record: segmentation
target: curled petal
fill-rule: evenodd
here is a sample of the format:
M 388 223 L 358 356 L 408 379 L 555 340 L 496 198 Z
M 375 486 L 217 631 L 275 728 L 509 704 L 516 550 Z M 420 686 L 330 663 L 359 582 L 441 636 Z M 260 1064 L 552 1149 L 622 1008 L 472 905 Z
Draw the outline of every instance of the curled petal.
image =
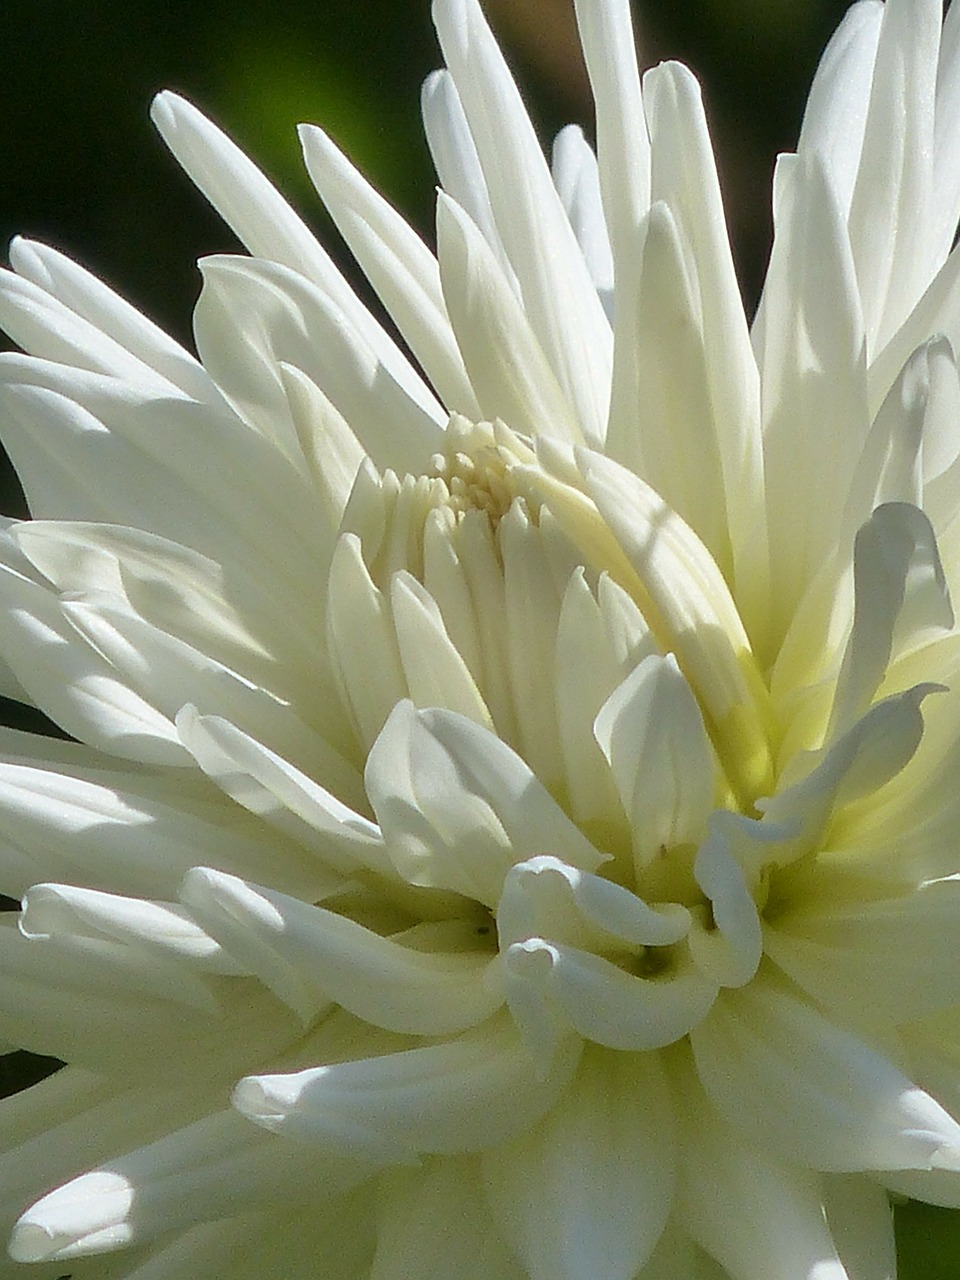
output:
M 630 891 L 603 878 L 567 865 L 556 858 L 545 854 L 514 866 L 506 877 L 497 915 L 498 929 L 501 947 L 541 934 L 577 946 L 600 950 L 621 950 L 625 947 L 668 946 L 681 940 L 690 925 L 690 913 L 677 903 L 651 907 Z
M 447 1035 L 462 1031 L 491 1015 L 503 999 L 485 979 L 492 958 L 485 952 L 421 952 L 384 937 L 336 913 L 207 869 L 191 870 L 183 887 L 183 898 L 238 961 L 246 964 L 306 1021 L 332 999 L 366 1021 L 390 1031 L 426 1035 Z M 478 926 L 464 920 L 460 941 L 476 940 Z
M 533 1060 L 508 1019 L 498 1019 L 457 1039 L 396 1054 L 314 1068 L 290 1075 L 251 1076 L 239 1082 L 234 1094 L 234 1106 L 262 1127 L 381 1163 L 412 1163 L 418 1153 L 457 1153 L 481 1149 L 503 1141 L 530 1125 L 551 1107 L 568 1082 L 579 1060 L 580 1043 L 570 1036 L 559 1045 L 549 1069 L 541 1078 L 535 1070 Z
M 571 1028 L 589 1040 L 620 1050 L 648 1050 L 665 1047 L 689 1032 L 705 1015 L 717 995 L 718 985 L 702 974 L 683 950 L 669 971 L 652 979 L 634 975 L 598 955 L 535 938 L 511 946 L 504 959 L 506 995 L 512 1013 L 537 1055 L 551 1054 L 564 1030 Z

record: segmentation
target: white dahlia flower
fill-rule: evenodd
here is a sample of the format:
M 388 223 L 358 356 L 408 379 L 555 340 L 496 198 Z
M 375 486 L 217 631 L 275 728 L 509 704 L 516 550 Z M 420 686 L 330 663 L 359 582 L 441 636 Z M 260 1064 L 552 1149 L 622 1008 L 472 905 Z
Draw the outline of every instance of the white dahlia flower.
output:
M 0 422 L 34 519 L 3 522 L 0 633 L 6 691 L 43 709 L 75 742 L 4 731 L 0 772 L 0 889 L 23 903 L 0 927 L 0 1037 L 68 1065 L 0 1106 L 2 1207 L 13 1233 L 0 1275 L 107 1280 L 886 1280 L 894 1270 L 889 1192 L 960 1205 L 960 637 L 949 599 L 960 578 L 960 258 L 951 248 L 960 210 L 960 5 L 942 22 L 940 0 L 863 0 L 852 7 L 820 64 L 796 153 L 780 159 L 774 193 L 776 236 L 761 307 L 750 330 L 738 295 L 699 90 L 685 67 L 666 63 L 639 80 L 626 0 L 577 0 L 578 19 L 597 106 L 597 156 L 575 126 L 558 135 L 549 168 L 476 0 L 435 0 L 444 67 L 424 87 L 424 118 L 440 181 L 435 255 L 314 126 L 301 133 L 310 177 L 400 334 L 385 332 L 264 176 L 188 103 L 162 93 L 153 115 L 171 150 L 251 252 L 203 261 L 194 358 L 79 267 L 46 247 L 15 241 L 0 287 L 0 322 L 26 353 L 2 356 Z

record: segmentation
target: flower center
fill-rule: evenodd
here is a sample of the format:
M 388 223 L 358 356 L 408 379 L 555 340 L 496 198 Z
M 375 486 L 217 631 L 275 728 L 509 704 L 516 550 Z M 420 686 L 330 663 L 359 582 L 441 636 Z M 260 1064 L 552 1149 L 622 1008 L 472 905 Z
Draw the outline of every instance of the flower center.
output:
M 447 504 L 459 517 L 469 511 L 478 511 L 486 514 L 495 530 L 515 498 L 509 479 L 508 472 L 511 461 L 505 450 L 493 443 L 485 443 L 472 455 L 460 449 L 451 454 L 436 454 L 431 460 L 430 475 L 442 481 L 448 490 Z

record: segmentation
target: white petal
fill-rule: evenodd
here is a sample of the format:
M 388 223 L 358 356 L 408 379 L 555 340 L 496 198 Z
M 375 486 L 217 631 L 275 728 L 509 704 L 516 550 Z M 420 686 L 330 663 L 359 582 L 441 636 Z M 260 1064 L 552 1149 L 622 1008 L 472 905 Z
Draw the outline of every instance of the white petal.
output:
M 255 572 L 244 573 L 240 555 L 227 570 L 221 562 L 141 529 L 84 522 L 31 520 L 20 525 L 12 535 L 29 560 L 60 592 L 115 592 L 138 616 L 286 698 L 307 682 L 315 684 L 318 677 L 317 634 L 321 620 L 289 599 L 285 581 L 267 581 Z
M 672 655 L 663 658 L 653 655 L 643 660 L 626 680 L 613 692 L 597 715 L 593 730 L 615 777 L 622 804 L 631 824 L 635 862 L 640 872 L 652 859 L 676 845 L 700 843 L 706 833 L 706 818 L 714 800 L 716 765 L 698 706 Z
M 561 534 L 559 550 L 566 562 L 561 567 L 562 585 L 556 582 L 549 534 L 557 528 L 549 512 L 542 510 L 537 521 L 523 502 L 515 502 L 500 522 L 495 539 L 502 563 L 503 595 L 503 639 L 512 705 L 515 713 L 517 749 L 547 788 L 557 787 L 563 774 L 556 709 L 555 639 L 562 598 L 568 575 L 576 568 L 576 552 L 572 557 L 569 541 Z
M 624 947 L 670 946 L 685 936 L 691 919 L 688 910 L 677 904 L 660 904 L 653 908 L 629 890 L 602 877 L 578 870 L 549 855 L 542 855 L 513 866 L 506 878 L 497 912 L 498 937 L 502 948 L 541 935 L 556 941 L 594 950 L 622 951 Z
M 186 700 L 196 701 L 208 713 L 222 716 L 249 730 L 254 729 L 273 749 L 295 763 L 313 762 L 336 790 L 348 790 L 356 780 L 355 770 L 316 732 L 304 724 L 293 707 L 188 644 L 151 625 L 111 596 L 93 594 L 62 599 L 60 609 L 76 632 L 110 663 L 118 682 L 172 723 Z
M 422 112 L 425 131 L 433 162 L 443 190 L 462 208 L 481 231 L 518 297 L 520 290 L 495 223 L 486 181 L 460 98 L 450 72 L 444 69 L 431 73 L 424 82 L 422 92 Z
M 527 1280 L 525 1272 L 512 1257 L 495 1229 L 485 1201 L 478 1160 L 472 1157 L 445 1157 L 424 1159 L 419 1169 L 385 1174 L 380 1180 L 377 1251 L 370 1280 L 434 1280 L 441 1275 L 455 1275 L 458 1280 Z
M 620 0 L 605 0 L 601 3 L 577 3 L 577 19 L 596 109 L 600 185 L 603 196 L 603 210 L 612 242 L 618 292 L 628 284 L 630 257 L 634 248 L 634 236 L 650 202 L 650 146 L 643 110 L 635 41 L 629 5 Z M 616 343 L 621 345 L 620 329 L 616 330 Z
M 444 297 L 483 415 L 491 420 L 501 418 L 517 431 L 532 435 L 546 432 L 573 440 L 582 440 L 581 429 L 520 304 L 481 233 L 460 207 L 441 191 L 437 206 L 438 253 Z
M 191 971 L 191 966 L 103 939 L 61 937 L 28 939 L 6 925 L 0 929 L 0 948 L 5 976 L 0 998 L 0 1034 L 23 1047 L 100 1071 L 150 1073 L 153 1063 L 166 1061 L 172 1065 L 181 1049 L 190 1057 L 200 1053 L 213 1028 L 223 1028 L 212 983 Z
M 608 848 L 623 849 L 629 842 L 629 830 L 609 768 L 592 731 L 597 714 L 622 677 L 613 641 L 601 610 L 581 570 L 571 575 L 558 621 L 556 641 L 556 694 L 559 737 L 564 761 L 569 811 L 578 825 L 590 832 L 593 823 L 606 834 L 600 838 Z
M 223 805 L 221 796 L 188 783 L 181 772 L 163 777 L 126 770 L 85 747 L 64 755 L 57 752 L 51 739 L 29 739 L 6 732 L 1 741 L 6 759 L 0 766 L 0 815 L 5 835 L 0 850 L 4 892 L 18 896 L 38 879 L 81 881 L 88 887 L 135 895 L 172 899 L 185 870 L 199 861 L 246 875 L 269 859 L 274 885 L 308 893 L 318 887 L 310 862 L 290 841 L 247 820 L 241 810 Z
M 911 311 L 930 279 L 930 256 L 926 227 L 931 197 L 935 93 L 942 10 L 939 0 L 894 0 L 884 6 L 861 159 L 849 215 L 850 234 L 870 349 L 879 350 Z
M 852 1175 L 828 1175 L 823 1180 L 826 1219 L 841 1259 L 849 1275 L 859 1280 L 894 1280 L 897 1268 L 893 1209 L 885 1189 L 869 1178 Z
M 126 380 L 133 386 L 148 390 L 155 395 L 175 394 L 175 387 L 167 379 L 150 368 L 96 325 L 76 313 L 46 290 L 24 277 L 7 270 L 0 270 L 0 324 L 9 337 L 32 356 L 61 363 L 66 366 Z
M 923 473 L 936 465 L 933 455 L 943 449 L 947 441 L 926 438 L 936 431 L 936 418 L 931 405 L 931 377 L 933 369 L 944 364 L 944 356 L 950 347 L 941 335 L 920 346 L 910 357 L 885 398 L 867 436 L 848 496 L 845 522 L 851 531 L 864 523 L 876 507 L 889 502 L 900 502 L 923 506 Z M 849 538 L 841 534 L 841 542 L 848 544 Z
M 313 1280 L 317 1274 L 335 1274 L 339 1280 L 368 1280 L 376 1239 L 375 1195 L 371 1186 L 365 1183 L 346 1195 L 301 1202 L 292 1197 L 292 1207 L 249 1212 L 222 1222 L 200 1224 L 168 1246 L 152 1250 L 148 1264 L 124 1275 L 122 1280 L 195 1280 L 200 1276 L 214 1276 L 225 1270 L 233 1280 L 263 1280 L 270 1275 L 289 1280 Z M 78 1266 L 75 1280 L 83 1280 Z
M 280 364 L 290 364 L 307 374 L 343 415 L 374 460 L 401 472 L 419 471 L 440 442 L 440 428 L 447 416 L 423 384 L 406 387 L 386 365 L 377 349 L 323 291 L 303 277 L 277 263 L 222 256 L 202 260 L 204 286 L 193 319 L 199 351 L 225 395 L 247 421 L 288 450 L 296 447 L 296 434 L 287 405 Z
M 839 540 L 838 527 L 854 472 L 869 428 L 863 322 L 846 227 L 818 156 L 808 152 L 801 158 L 781 157 L 775 240 L 754 336 L 763 377 L 764 447 L 772 574 L 775 584 L 772 621 L 775 634 L 782 635 L 811 579 Z M 831 466 L 825 469 L 817 441 L 831 439 Z M 815 434 L 808 429 L 811 421 L 820 424 Z
M 728 575 L 733 571 L 722 462 L 707 365 L 698 286 L 689 276 L 674 216 L 666 202 L 654 203 L 633 251 L 637 276 L 635 310 L 630 326 L 632 382 L 627 386 L 627 371 L 622 371 L 604 452 L 641 475 L 696 531 Z M 633 293 L 618 291 L 619 313 L 630 309 Z M 697 467 L 688 466 L 690 456 L 698 457 Z
M 217 1113 L 84 1174 L 40 1200 L 23 1214 L 14 1231 L 9 1250 L 18 1261 L 37 1261 L 75 1257 L 119 1248 L 190 1225 L 199 1220 L 225 1216 L 267 1204 L 278 1207 L 322 1189 L 332 1195 L 369 1176 L 373 1168 L 355 1161 L 326 1158 L 314 1148 L 291 1143 L 253 1128 L 233 1111 Z
M 597 160 L 579 125 L 567 125 L 557 135 L 553 143 L 551 169 L 553 180 L 570 222 L 586 264 L 608 316 L 612 313 L 614 274 L 613 261 L 601 198 Z
M 475 0 L 435 0 L 434 19 L 443 52 L 462 101 L 484 173 L 498 229 L 520 283 L 527 315 L 568 401 L 575 407 L 585 438 L 599 442 L 605 433 L 610 380 L 611 342 L 610 329 L 513 80 Z
M 489 953 L 422 952 L 382 937 L 336 913 L 208 869 L 196 868 L 187 875 L 180 895 L 214 937 L 308 1022 L 332 999 L 362 1019 L 390 1031 L 421 1035 L 448 1035 L 463 1031 L 493 1014 L 502 1002 L 502 996 L 484 980 L 492 958 Z M 463 939 L 477 941 L 475 923 L 463 921 Z
M 824 1218 L 820 1177 L 783 1161 L 760 1146 L 747 1146 L 739 1135 L 739 1124 L 725 1125 L 702 1096 L 691 1073 L 689 1080 L 681 1076 L 676 1083 L 677 1109 L 682 1136 L 679 1218 L 691 1236 L 738 1280 L 849 1280 Z
M 100 747 L 132 760 L 183 767 L 191 763 L 175 739 L 175 730 L 170 720 L 127 684 L 121 673 L 69 624 L 55 594 L 0 567 L 6 607 L 0 616 L 0 630 L 5 658 L 21 684 L 38 706 L 67 732 L 91 745 Z
M 663 651 L 674 651 L 680 667 L 699 700 L 709 727 L 720 741 L 730 741 L 730 752 L 722 751 L 725 762 L 734 761 L 742 771 L 742 778 L 730 778 L 732 786 L 760 792 L 769 773 L 769 749 L 762 721 L 766 693 L 749 649 L 749 644 L 730 592 L 711 557 L 692 531 L 643 481 L 612 461 L 582 449 L 579 455 L 588 489 L 637 574 L 631 590 Z
M 573 1038 L 563 1042 L 546 1077 L 536 1075 L 532 1060 L 509 1020 L 496 1020 L 459 1038 L 423 1048 L 303 1071 L 294 1075 L 252 1076 L 241 1081 L 234 1092 L 234 1106 L 263 1127 L 318 1143 L 320 1147 L 386 1163 L 414 1163 L 415 1152 L 460 1153 L 496 1145 L 533 1123 L 553 1105 L 576 1069 L 580 1047 Z
M 45 245 L 17 237 L 10 243 L 9 254 L 11 265 L 18 274 L 44 290 L 191 398 L 216 403 L 220 397 L 210 378 L 196 359 L 164 332 L 102 282 L 64 255 Z
M 328 644 L 346 703 L 352 713 L 361 743 L 369 748 L 380 731 L 392 707 L 409 694 L 404 674 L 396 635 L 387 600 L 374 583 L 364 560 L 360 539 L 348 532 L 339 539 L 332 559 L 327 587 L 327 612 Z
M 195 962 L 199 968 L 221 973 L 240 972 L 224 954 L 218 943 L 201 929 L 184 909 L 173 903 L 131 898 L 63 884 L 35 884 L 23 895 L 20 928 L 26 938 L 66 935 L 109 938 L 146 949 L 167 953 Z
M 719 445 L 728 520 L 740 595 L 751 614 L 763 605 L 766 576 L 766 546 L 754 503 L 742 503 L 741 493 L 762 494 L 764 485 L 760 430 L 760 380 L 751 345 L 727 232 L 717 172 L 698 83 L 681 63 L 664 63 L 644 76 L 644 100 L 652 147 L 652 201 L 664 200 L 674 214 L 686 252 L 689 277 L 696 282 L 716 436 Z
M 836 1010 L 845 1021 L 865 1017 L 883 1024 L 900 1024 L 955 1003 L 960 985 L 960 963 L 953 935 L 960 908 L 960 881 L 944 880 L 926 884 L 907 894 L 871 902 L 800 901 L 770 921 L 764 932 L 765 950 L 782 969 L 824 1008 Z
M 957 300 L 960 295 L 960 250 L 954 250 L 928 286 L 916 305 L 884 347 L 871 361 L 868 377 L 871 412 L 876 412 L 905 364 L 916 348 L 938 334 L 946 334 L 954 350 L 960 345 L 960 307 Z
M 903 503 L 890 503 L 878 508 L 857 534 L 854 553 L 855 605 L 853 624 L 840 669 L 828 737 L 844 732 L 866 711 L 892 660 L 920 645 L 930 635 L 952 630 L 954 618 L 934 534 L 927 517 L 916 507 Z
M 710 918 L 705 926 L 696 921 L 688 940 L 694 961 L 707 978 L 724 986 L 742 986 L 754 977 L 762 955 L 762 934 L 757 909 L 743 870 L 735 855 L 737 828 L 744 820 L 726 810 L 717 810 L 710 824 L 710 833 L 698 850 L 694 863 L 694 876 L 710 904 Z
M 445 308 L 436 259 L 416 233 L 361 175 L 323 132 L 314 126 L 302 125 L 299 131 L 306 165 L 312 181 L 357 260 L 447 409 L 475 419 L 480 415 Z
M 960 379 L 952 349 L 946 338 L 935 338 L 922 349 L 925 358 L 926 390 L 924 409 L 922 458 L 923 496 L 922 504 L 934 528 L 944 533 L 956 521 L 960 507 L 960 497 L 957 492 L 957 474 L 960 469 Z M 951 541 L 955 543 L 955 532 Z
M 848 216 L 859 165 L 883 9 L 880 0 L 863 0 L 850 6 L 822 55 L 809 93 L 797 149 L 799 154 L 811 149 L 820 155 L 844 217 Z
M 573 866 L 593 872 L 605 860 L 571 823 L 522 760 L 501 740 L 457 713 L 433 709 L 417 711 L 408 701 L 395 707 L 367 759 L 366 786 L 391 857 L 401 874 L 412 884 L 453 890 L 492 906 L 498 902 L 504 877 L 511 866 L 547 849 Z
M 937 79 L 931 212 L 928 221 L 928 232 L 931 249 L 930 269 L 936 269 L 949 253 L 954 243 L 960 209 L 960 168 L 957 147 L 960 134 L 960 61 L 960 11 L 947 10 L 942 31 Z
M 828 819 L 836 808 L 877 790 L 903 769 L 916 752 L 923 735 L 922 701 L 931 693 L 941 691 L 943 686 L 919 685 L 877 703 L 842 736 L 832 744 L 812 771 L 771 798 L 757 801 L 766 821 L 779 826 L 784 835 L 783 843 L 777 851 L 775 861 L 782 865 L 801 852 L 809 850 L 820 836 Z
M 349 496 L 365 454 L 355 434 L 342 415 L 313 381 L 303 371 L 281 361 L 280 374 L 293 425 L 319 498 L 318 506 L 326 517 L 326 530 L 331 536 L 337 533 Z
M 271 444 L 244 426 L 226 406 L 214 408 L 136 388 L 114 378 L 76 372 L 54 364 L 6 354 L 0 355 L 4 439 L 25 488 L 33 517 L 93 521 L 132 526 L 187 545 L 230 568 L 239 556 L 260 579 L 284 583 L 292 596 L 313 587 L 322 564 L 316 523 L 311 517 L 314 496 L 307 482 Z M 249 511 L 257 511 L 258 521 L 249 520 Z M 221 483 L 208 483 L 215 474 Z
M 390 603 L 401 661 L 411 700 L 418 706 L 440 706 L 466 716 L 489 729 L 494 728 L 490 714 L 467 667 L 447 632 L 437 605 L 425 588 L 411 574 L 397 573 L 391 582 Z
M 512 945 L 504 957 L 504 983 L 510 1011 L 539 1061 L 548 1059 L 562 1041 L 563 1032 L 573 1029 L 582 1037 L 615 1050 L 640 1051 L 662 1048 L 683 1037 L 703 1019 L 716 997 L 718 985 L 702 974 L 682 947 L 670 958 L 670 968 L 651 979 L 641 978 L 594 954 L 535 937 Z
M 213 1097 L 208 1083 L 194 1076 L 194 1087 L 186 1097 L 181 1086 L 167 1079 L 125 1088 L 114 1080 L 68 1065 L 30 1088 L 5 1100 L 3 1131 L 4 1158 L 0 1180 L 0 1200 L 4 1217 L 10 1225 L 42 1188 L 61 1185 L 80 1172 L 135 1144 L 153 1141 L 161 1133 L 190 1122 L 210 1106 Z
M 177 725 L 181 740 L 207 775 L 238 803 L 306 847 L 334 870 L 348 876 L 363 866 L 386 872 L 390 866 L 382 851 L 382 843 L 377 826 L 275 752 L 223 718 L 200 715 L 188 705 L 178 716 Z M 362 801 L 362 790 L 359 785 L 347 793 L 355 792 Z
M 708 1017 L 690 1033 L 700 1079 L 720 1113 L 750 1139 L 776 1145 L 786 1158 L 814 1168 L 838 1171 L 956 1168 L 960 1162 L 960 1127 L 931 1096 L 913 1084 L 895 1066 L 854 1036 L 826 1020 L 815 1009 L 769 980 L 759 979 L 746 988 L 721 994 Z
M 167 90 L 154 98 L 151 113 L 154 123 L 183 168 L 254 256 L 277 263 L 316 285 L 362 340 L 397 383 L 413 396 L 424 390 L 421 377 L 360 300 L 332 260 L 299 217 L 251 161 L 224 134 L 188 102 Z
M 655 1246 L 674 1198 L 674 1161 L 671 1102 L 659 1061 L 654 1055 L 622 1055 L 587 1049 L 576 1076 L 557 1105 L 537 1126 L 507 1145 L 484 1153 L 483 1162 L 489 1195 L 503 1229 L 533 1280 L 632 1280 Z

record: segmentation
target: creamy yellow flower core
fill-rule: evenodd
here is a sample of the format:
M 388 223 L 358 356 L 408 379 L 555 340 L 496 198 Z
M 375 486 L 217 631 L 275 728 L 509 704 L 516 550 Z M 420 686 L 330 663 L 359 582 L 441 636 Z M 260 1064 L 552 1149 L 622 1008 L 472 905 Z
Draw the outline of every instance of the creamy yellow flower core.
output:
M 870 709 L 869 671 L 840 656 L 830 732 L 813 753 L 793 752 L 779 781 L 772 762 L 783 731 L 730 590 L 704 544 L 644 481 L 599 455 L 547 439 L 531 444 L 504 425 L 452 420 L 446 449 L 422 476 L 362 473 L 344 516 L 341 554 L 353 565 L 348 575 L 333 572 L 328 607 L 334 616 L 347 598 L 366 594 L 364 644 L 375 679 L 357 677 L 354 646 L 343 645 L 341 664 L 346 705 L 357 726 L 387 854 L 407 881 L 421 889 L 453 890 L 485 907 L 495 920 L 501 979 L 511 1012 L 531 1045 L 549 1054 L 557 1021 L 613 1049 L 650 1049 L 672 1043 L 699 1025 L 721 990 L 748 984 L 761 962 L 766 903 L 787 910 L 839 807 L 880 787 L 909 761 L 922 730 L 919 707 L 931 686 L 915 686 Z M 496 796 L 502 792 L 541 796 L 542 824 L 518 834 L 501 815 Z M 387 761 L 413 829 L 385 818 L 376 777 Z M 877 514 L 864 544 L 908 519 L 896 508 Z M 465 761 L 443 736 L 462 739 L 467 721 L 477 727 Z
M 537 450 L 503 425 L 452 420 L 447 448 L 421 476 L 368 473 L 357 483 L 343 522 L 355 577 L 331 579 L 330 610 L 335 611 L 346 592 L 370 594 L 371 631 L 388 618 L 372 668 L 396 678 L 349 683 L 350 667 L 343 662 L 345 694 L 365 751 L 387 758 L 380 734 L 402 699 L 465 716 L 515 752 L 531 776 L 573 824 L 564 838 L 538 833 L 527 850 L 508 843 L 506 873 L 470 893 L 494 912 L 515 1015 L 524 1024 L 525 989 L 544 985 L 562 950 L 601 984 L 640 981 L 648 998 L 650 980 L 678 986 L 680 1009 L 649 1032 L 597 1034 L 614 1047 L 656 1047 L 681 1035 L 707 1011 L 721 981 L 745 982 L 759 962 L 759 922 L 751 896 L 766 883 L 759 871 L 746 878 L 731 856 L 729 834 L 713 825 L 712 814 L 743 822 L 770 777 L 765 691 L 755 671 L 735 608 L 715 567 L 693 534 L 647 491 L 649 545 L 633 556 L 590 494 L 589 459 L 583 474 L 571 449 L 538 442 Z M 408 874 L 416 885 L 449 888 L 451 883 L 420 855 Z M 452 789 L 472 788 L 459 771 Z

